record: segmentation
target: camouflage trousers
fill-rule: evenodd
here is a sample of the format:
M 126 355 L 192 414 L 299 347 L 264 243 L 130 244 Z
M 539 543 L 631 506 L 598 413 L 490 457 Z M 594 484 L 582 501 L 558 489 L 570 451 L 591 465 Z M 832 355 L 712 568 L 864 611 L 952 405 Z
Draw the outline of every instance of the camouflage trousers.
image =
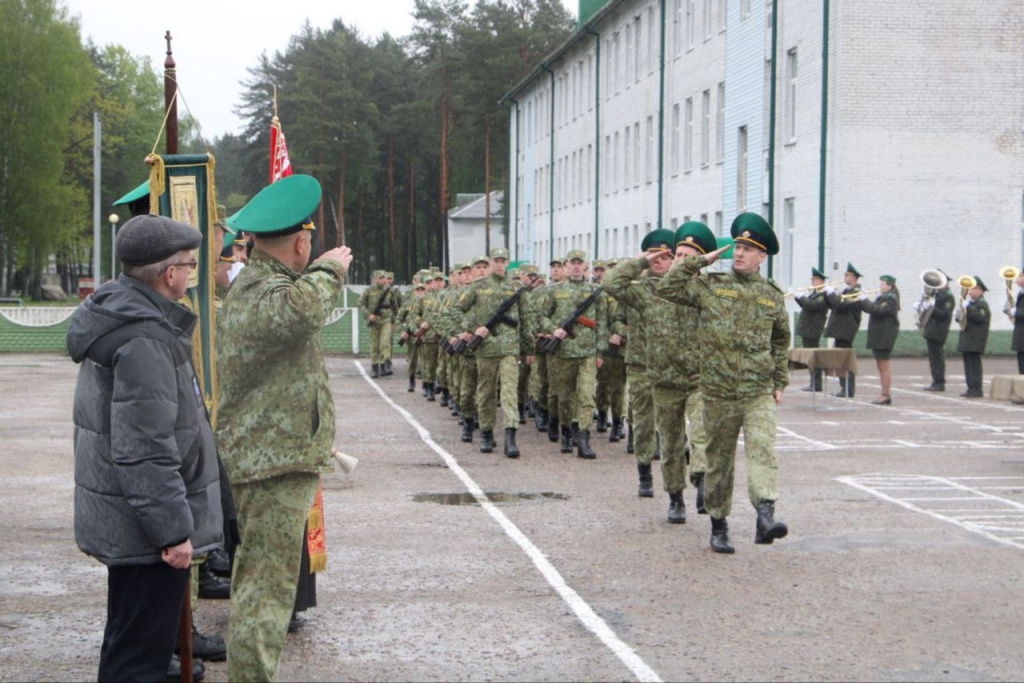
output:
M 557 421 L 561 419 L 559 397 L 559 368 L 561 360 L 555 356 L 550 354 L 546 356 L 547 358 L 547 376 L 545 384 L 546 393 L 547 409 L 551 420 Z
M 703 426 L 703 401 L 699 392 L 673 386 L 655 385 L 652 393 L 656 416 L 656 428 L 661 440 L 661 468 L 664 490 L 671 494 L 685 489 L 687 464 L 691 469 L 691 481 L 693 474 L 706 471 L 706 439 Z M 690 462 L 686 462 L 685 453 L 687 439 L 690 445 Z
M 227 638 L 229 680 L 272 681 L 276 679 L 280 657 L 295 602 L 302 550 L 302 537 L 308 515 L 319 481 L 319 475 L 307 473 L 291 473 L 256 482 L 232 486 L 242 541 L 236 553 L 232 576 L 230 611 Z
M 476 358 L 472 355 L 464 354 L 461 360 L 463 367 L 459 377 L 460 385 L 459 393 L 460 399 L 458 403 L 460 415 L 464 418 L 476 418 L 478 413 L 476 401 L 477 381 L 477 367 Z
M 559 358 L 557 362 L 557 380 L 554 384 L 558 391 L 558 413 L 561 424 L 566 425 L 577 422 L 581 429 L 589 429 L 593 416 L 595 405 L 597 370 L 594 356 L 583 358 Z
M 646 366 L 632 363 L 627 363 L 626 368 L 630 409 L 630 429 L 633 435 L 635 456 L 638 464 L 646 465 L 651 463 L 656 447 L 656 431 L 655 412 L 653 398 L 653 385 L 648 375 Z
M 706 452 L 707 468 L 705 479 L 705 504 L 710 516 L 719 519 L 727 517 L 731 511 L 734 482 L 736 449 L 739 433 L 743 429 L 745 454 L 747 462 L 748 496 L 753 506 L 763 501 L 775 501 L 778 496 L 778 462 L 774 448 L 776 436 L 776 408 L 772 394 L 750 398 L 730 400 L 704 397 L 704 425 L 708 440 Z
M 518 405 L 523 405 L 526 403 L 529 393 L 530 378 L 533 373 L 532 366 L 527 363 L 527 356 L 519 356 L 519 376 L 517 394 L 517 401 Z
M 544 354 L 537 354 L 535 357 L 535 364 L 529 379 L 529 395 L 533 397 L 535 404 L 544 410 L 547 410 L 548 404 L 548 356 Z
M 620 357 L 605 357 L 602 367 L 598 369 L 597 378 L 597 385 L 596 408 L 599 413 L 607 413 L 608 409 L 611 409 L 613 419 L 622 417 L 624 412 L 625 398 L 626 373 L 624 358 Z
M 437 345 L 437 363 L 435 377 L 435 382 L 439 387 L 448 388 L 448 373 L 451 356 L 443 350 L 440 344 Z
M 465 363 L 465 358 L 459 354 L 451 357 L 449 364 L 449 378 L 446 386 L 449 388 L 450 395 L 453 401 L 458 405 L 461 397 L 461 377 Z
M 519 375 L 517 356 L 501 356 L 499 357 L 476 357 L 477 372 L 476 397 L 477 410 L 482 431 L 493 431 L 496 423 L 496 402 L 499 389 L 503 416 L 503 424 L 505 428 L 518 429 L 517 391 Z
M 380 364 L 391 359 L 391 348 L 392 324 L 390 320 L 379 318 L 369 329 L 371 363 L 375 365 Z
M 429 384 L 434 383 L 438 367 L 438 357 L 439 345 L 431 342 L 423 342 L 420 347 L 419 353 L 421 357 L 422 367 L 422 378 L 424 383 Z
M 418 367 L 418 363 L 420 356 L 420 347 L 415 346 L 415 341 L 413 337 L 410 337 L 406 344 L 408 364 L 408 375 L 410 379 L 415 378 Z

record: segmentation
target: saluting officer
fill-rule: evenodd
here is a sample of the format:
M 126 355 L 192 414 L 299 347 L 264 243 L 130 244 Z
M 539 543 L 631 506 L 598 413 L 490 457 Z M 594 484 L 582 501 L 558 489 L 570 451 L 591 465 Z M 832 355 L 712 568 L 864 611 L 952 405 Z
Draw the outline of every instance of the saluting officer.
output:
M 956 315 L 958 322 L 966 318 L 958 343 L 958 350 L 962 355 L 964 364 L 967 388 L 960 396 L 966 398 L 983 398 L 983 374 L 982 355 L 986 348 L 991 320 L 991 311 L 983 295 L 989 289 L 979 277 L 975 276 L 975 285 L 971 288 L 962 308 L 957 310 Z
M 786 525 L 774 520 L 774 505 L 778 495 L 778 462 L 774 449 L 776 434 L 776 408 L 788 383 L 789 324 L 781 290 L 773 282 L 764 280 L 758 271 L 768 254 L 778 253 L 778 241 L 768 222 L 754 213 L 741 213 L 733 222 L 731 232 L 734 239 L 732 270 L 700 276 L 700 269 L 715 262 L 727 246 L 704 255 L 689 256 L 670 270 L 657 287 L 658 294 L 674 302 L 695 307 L 701 312 L 699 335 L 701 352 L 700 388 L 704 398 L 704 424 L 708 440 L 705 482 L 705 504 L 712 521 L 711 547 L 717 553 L 733 553 L 726 519 L 731 511 L 737 439 L 743 429 L 750 499 L 757 511 L 755 543 L 769 544 L 789 533 Z
M 862 311 L 857 297 L 851 295 L 858 294 L 862 290 L 858 280 L 863 275 L 849 262 L 844 275 L 844 288 L 840 293 L 831 287 L 826 287 L 826 299 L 831 310 L 825 332 L 826 336 L 834 338 L 834 348 L 852 348 L 853 342 L 860 327 Z M 849 379 L 840 376 L 841 389 L 835 396 L 853 398 L 855 394 L 855 373 L 849 373 Z
M 811 285 L 808 290 L 799 292 L 794 297 L 797 304 L 801 308 L 795 332 L 801 339 L 803 348 L 819 348 L 822 334 L 824 330 L 829 306 L 824 292 L 825 276 L 823 272 L 817 268 L 812 268 L 810 281 Z M 811 380 L 809 385 L 801 390 L 814 392 L 821 391 L 823 387 L 823 371 L 819 368 L 811 371 Z

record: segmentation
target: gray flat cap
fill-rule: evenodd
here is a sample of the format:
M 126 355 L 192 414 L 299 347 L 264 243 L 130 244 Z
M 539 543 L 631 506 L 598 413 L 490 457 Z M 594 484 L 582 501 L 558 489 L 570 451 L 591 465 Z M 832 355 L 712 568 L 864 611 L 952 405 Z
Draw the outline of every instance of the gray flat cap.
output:
M 116 240 L 116 251 L 118 259 L 126 266 L 142 266 L 156 263 L 167 258 L 180 251 L 197 248 L 203 240 L 200 231 L 186 224 L 163 216 L 150 214 L 137 216 L 128 220 L 118 232 Z

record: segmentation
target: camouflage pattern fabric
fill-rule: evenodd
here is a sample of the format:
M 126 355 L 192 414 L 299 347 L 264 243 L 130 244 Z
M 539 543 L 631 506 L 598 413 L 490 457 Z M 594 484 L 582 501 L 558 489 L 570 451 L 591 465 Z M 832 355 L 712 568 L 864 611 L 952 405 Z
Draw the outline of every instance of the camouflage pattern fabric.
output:
M 596 392 L 597 370 L 594 358 L 585 356 L 584 358 L 559 358 L 556 366 L 557 371 L 558 405 L 559 413 L 562 424 L 578 423 L 581 429 L 589 429 L 595 407 L 594 400 Z
M 534 365 L 529 378 L 529 395 L 532 396 L 537 406 L 546 411 L 548 410 L 548 359 L 547 355 L 541 354 L 536 354 Z
M 778 463 L 774 448 L 776 436 L 776 407 L 771 394 L 735 399 L 704 398 L 704 425 L 708 440 L 706 452 L 707 470 L 705 477 L 705 506 L 710 516 L 721 520 L 730 514 L 734 484 L 736 447 L 739 431 L 743 429 L 749 500 L 755 508 L 761 501 L 775 501 L 778 497 Z
M 605 357 L 602 367 L 598 369 L 598 386 L 596 400 L 597 411 L 604 413 L 610 409 L 614 420 L 623 417 L 625 409 L 626 366 L 624 358 L 620 357 Z
M 373 311 L 381 297 L 385 297 L 384 303 L 373 325 L 369 327 L 372 364 L 379 364 L 391 359 L 392 323 L 396 316 L 399 298 L 396 290 L 392 288 L 385 293 L 386 287 L 375 284 L 364 290 L 359 299 L 358 306 L 368 324 L 369 316 Z
M 627 362 L 626 369 L 629 397 L 630 425 L 634 442 L 634 453 L 638 464 L 651 464 L 656 447 L 656 417 L 653 394 L 653 385 L 647 371 L 647 366 Z
M 391 321 L 386 319 L 383 316 L 378 318 L 374 325 L 369 328 L 371 355 L 371 363 L 375 365 L 380 364 L 390 359 L 392 332 L 392 326 Z
M 522 355 L 518 357 L 519 367 L 517 393 L 517 404 L 522 405 L 526 403 L 529 395 L 529 389 L 531 377 L 533 374 L 533 366 L 527 363 L 527 355 Z
M 547 369 L 546 397 L 547 409 L 551 420 L 564 421 L 564 416 L 561 407 L 559 384 L 559 367 L 562 360 L 555 355 L 545 354 Z
M 463 354 L 463 368 L 460 376 L 459 405 L 459 412 L 464 419 L 476 419 L 478 415 L 476 400 L 477 382 L 477 366 L 476 359 L 468 351 Z
M 572 312 L 589 297 L 598 286 L 584 281 L 565 280 L 554 285 L 548 286 L 537 292 L 536 323 L 538 333 L 552 334 Z M 607 297 L 602 291 L 583 313 L 583 317 L 593 321 L 594 327 L 589 327 L 579 322 L 574 325 L 570 333 L 559 345 L 555 354 L 559 359 L 593 358 L 606 352 L 608 335 L 607 314 Z
M 293 473 L 246 484 L 232 484 L 242 544 L 237 549 L 232 576 L 229 624 L 227 633 L 228 679 L 235 681 L 274 681 L 277 677 L 279 663 L 295 601 L 301 558 L 302 539 L 307 518 L 319 481 L 317 474 Z
M 488 320 L 498 309 L 502 303 L 514 295 L 518 289 L 515 283 L 501 276 L 492 274 L 476 281 L 464 290 L 458 297 L 456 305 L 463 313 L 460 323 L 460 330 L 472 334 Z M 519 356 L 532 352 L 532 340 L 529 335 L 530 326 L 526 321 L 529 311 L 523 301 L 524 293 L 507 316 L 517 322 L 513 325 L 498 323 L 476 350 L 477 358 L 491 358 L 503 356 Z
M 496 423 L 496 401 L 499 390 L 504 423 L 504 427 L 518 429 L 517 387 L 518 381 L 518 363 L 516 357 L 507 355 L 497 356 L 482 356 L 478 354 L 476 359 L 477 373 L 476 396 L 476 405 L 482 431 L 493 431 Z
M 695 475 L 706 473 L 707 467 L 707 436 L 704 424 L 704 401 L 702 393 L 698 391 L 693 393 L 688 397 L 686 405 L 687 433 L 689 439 L 690 453 L 689 467 L 690 471 L 690 482 L 694 483 Z
M 655 422 L 660 439 L 661 467 L 664 489 L 667 493 L 674 493 L 684 490 L 686 483 L 686 472 L 685 449 L 686 442 L 685 419 L 687 399 L 691 392 L 673 386 L 655 385 L 652 393 L 655 410 Z

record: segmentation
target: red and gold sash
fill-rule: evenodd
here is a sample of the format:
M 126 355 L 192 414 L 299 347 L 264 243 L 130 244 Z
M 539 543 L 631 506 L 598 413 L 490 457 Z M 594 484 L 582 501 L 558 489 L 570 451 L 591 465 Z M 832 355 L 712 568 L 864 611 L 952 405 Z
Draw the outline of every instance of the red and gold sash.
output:
M 323 504 L 322 481 L 318 486 L 308 518 L 307 542 L 310 560 L 310 574 L 326 570 L 327 558 Z

